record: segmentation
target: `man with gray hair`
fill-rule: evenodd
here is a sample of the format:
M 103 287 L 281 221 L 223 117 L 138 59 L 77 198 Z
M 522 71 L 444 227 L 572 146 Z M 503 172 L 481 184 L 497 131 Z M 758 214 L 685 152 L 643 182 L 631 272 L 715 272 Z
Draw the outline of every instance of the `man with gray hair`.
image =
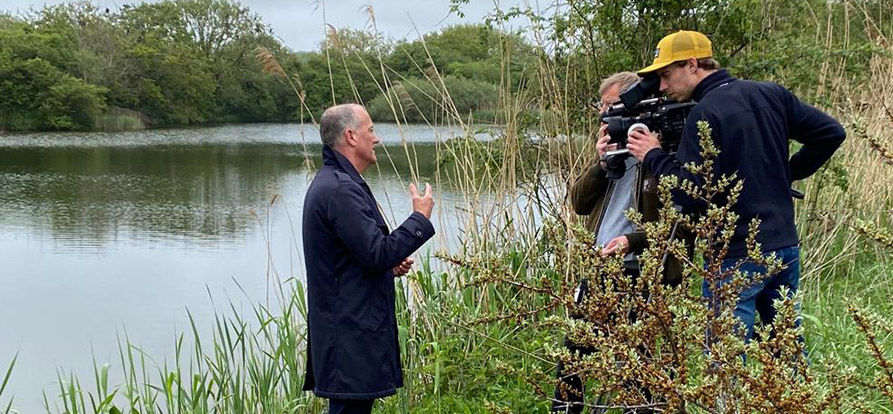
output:
M 371 119 L 363 105 L 347 104 L 327 108 L 320 120 L 320 132 L 323 145 L 323 165 L 307 190 L 303 213 L 303 246 L 307 272 L 308 334 L 308 353 L 304 389 L 329 400 L 329 414 L 351 414 L 370 413 L 375 399 L 393 395 L 403 382 L 397 333 L 394 278 L 405 275 L 414 262 L 408 257 L 435 234 L 430 218 L 434 203 L 430 184 L 426 184 L 424 195 L 420 195 L 414 184 L 409 185 L 413 212 L 399 227 L 390 232 L 371 191 L 361 174 L 376 161 L 375 146 L 379 141 Z
M 569 190 L 569 196 L 573 209 L 577 214 L 586 216 L 585 224 L 595 237 L 594 242 L 603 254 L 624 254 L 624 272 L 635 280 L 639 275 L 638 255 L 648 246 L 644 229 L 639 228 L 626 217 L 626 211 L 632 208 L 641 213 L 645 222 L 657 220 L 660 203 L 657 182 L 635 157 L 629 156 L 624 161 L 624 170 L 620 178 L 610 180 L 607 176 L 607 167 L 603 159 L 608 151 L 616 150 L 616 144 L 610 144 L 606 124 L 602 124 L 596 136 L 595 148 L 597 157 L 572 184 Z M 557 369 L 559 383 L 556 389 L 552 407 L 553 412 L 577 414 L 583 412 L 583 382 L 576 372 L 568 372 L 560 362 Z M 600 110 L 603 114 L 620 101 L 620 94 L 626 91 L 639 81 L 638 74 L 631 72 L 620 72 L 605 78 L 598 91 L 601 97 Z M 663 283 L 677 285 L 681 280 L 681 265 L 671 254 L 664 267 Z M 587 347 L 580 346 L 565 338 L 565 345 L 571 352 L 584 354 L 598 351 Z M 579 305 L 589 290 L 585 278 L 579 286 L 575 299 Z M 639 409 L 626 411 L 642 413 L 651 411 Z M 644 389 L 640 390 L 648 399 L 651 395 Z

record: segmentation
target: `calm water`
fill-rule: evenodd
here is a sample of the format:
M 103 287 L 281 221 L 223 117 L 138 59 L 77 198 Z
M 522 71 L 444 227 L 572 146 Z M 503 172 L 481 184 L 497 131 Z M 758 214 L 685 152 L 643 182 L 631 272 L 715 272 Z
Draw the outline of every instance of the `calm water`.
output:
M 203 332 L 210 332 L 214 308 L 223 309 L 228 299 L 247 310 L 254 303 L 274 302 L 270 295 L 280 282 L 292 276 L 303 278 L 299 225 L 303 198 L 311 171 L 303 166 L 308 157 L 320 166 L 318 133 L 310 126 L 264 124 L 120 133 L 0 134 L 0 371 L 19 351 L 19 359 L 3 401 L 15 396 L 14 407 L 26 412 L 41 412 L 42 390 L 54 401 L 57 370 L 77 373 L 86 389 L 92 389 L 92 359 L 118 367 L 117 337 L 126 335 L 159 362 L 172 353 L 176 333 L 188 330 L 187 307 Z M 401 140 L 413 141 L 422 178 L 434 176 L 434 142 L 460 134 L 458 129 L 376 124 L 385 146 L 379 150 L 379 168 L 372 167 L 365 175 L 393 227 L 412 210 L 405 188 L 411 179 Z M 459 196 L 448 189 L 434 187 L 440 202 L 435 213 L 439 235 L 422 250 L 445 249 L 456 243 Z M 397 170 L 385 157 L 390 153 Z

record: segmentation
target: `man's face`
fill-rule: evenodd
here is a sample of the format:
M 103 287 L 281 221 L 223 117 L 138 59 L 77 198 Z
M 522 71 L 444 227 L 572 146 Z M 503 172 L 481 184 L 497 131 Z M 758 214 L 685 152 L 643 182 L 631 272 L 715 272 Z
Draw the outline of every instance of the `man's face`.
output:
M 673 63 L 666 67 L 660 69 L 656 72 L 660 78 L 660 91 L 678 102 L 682 102 L 690 99 L 698 82 L 698 78 L 695 74 L 696 65 L 690 61 L 685 61 L 684 65 L 680 63 Z
M 349 129 L 349 133 L 352 134 L 357 155 L 360 161 L 364 163 L 364 168 L 375 163 L 377 159 L 374 148 L 380 141 L 374 131 L 374 125 L 368 113 L 364 108 L 359 107 L 355 109 L 358 121 L 354 127 Z
M 601 105 L 600 112 L 603 113 L 607 112 L 610 108 L 613 105 L 620 102 L 620 84 L 614 84 L 609 87 L 605 90 L 601 96 Z

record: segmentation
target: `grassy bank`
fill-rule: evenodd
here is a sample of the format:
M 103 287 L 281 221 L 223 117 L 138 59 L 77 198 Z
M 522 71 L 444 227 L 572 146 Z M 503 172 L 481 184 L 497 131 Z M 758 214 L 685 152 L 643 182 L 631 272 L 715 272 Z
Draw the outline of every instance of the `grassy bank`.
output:
M 144 120 L 144 115 L 138 112 L 121 108 L 113 108 L 96 117 L 93 129 L 97 131 L 123 131 L 142 130 L 146 128 Z

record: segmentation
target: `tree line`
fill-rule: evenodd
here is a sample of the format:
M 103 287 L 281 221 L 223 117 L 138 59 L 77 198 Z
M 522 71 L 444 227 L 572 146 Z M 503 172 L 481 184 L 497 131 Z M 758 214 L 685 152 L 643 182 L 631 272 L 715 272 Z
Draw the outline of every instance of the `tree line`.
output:
M 108 9 L 80 0 L 15 15 L 0 14 L 0 130 L 77 130 L 157 127 L 213 123 L 280 122 L 314 119 L 332 103 L 359 102 L 366 104 L 375 120 L 440 121 L 450 117 L 501 123 L 501 108 L 521 109 L 530 125 L 561 121 L 585 127 L 594 117 L 591 109 L 601 79 L 616 71 L 637 69 L 649 63 L 659 38 L 682 27 L 710 34 L 718 60 L 739 77 L 782 82 L 810 101 L 832 106 L 833 100 L 850 99 L 855 91 L 843 91 L 831 81 L 844 72 L 857 85 L 868 75 L 869 57 L 880 52 L 891 22 L 881 17 L 889 6 L 884 0 L 835 1 L 825 0 L 611 0 L 565 0 L 545 14 L 521 7 L 497 11 L 480 23 L 454 26 L 409 41 L 384 38 L 377 30 L 330 29 L 315 51 L 293 51 L 284 46 L 256 13 L 234 0 L 167 0 Z M 258 49 L 275 56 L 282 77 L 269 76 L 258 57 Z M 502 23 L 521 16 L 530 22 L 523 35 L 499 29 Z M 449 0 L 459 15 L 467 0 Z M 562 113 L 570 115 L 563 121 L 549 116 Z
M 395 119 L 385 94 L 396 85 L 421 101 L 430 88 L 426 73 L 430 61 L 447 63 L 436 74 L 450 88 L 461 113 L 493 113 L 497 85 L 503 72 L 499 43 L 506 37 L 486 25 L 456 25 L 414 41 L 387 39 L 368 30 L 331 29 L 316 51 L 292 51 L 285 47 L 256 13 L 234 0 L 166 0 L 155 3 L 125 4 L 115 11 L 82 1 L 46 7 L 18 16 L 0 13 L 0 130 L 81 130 L 173 126 L 214 123 L 280 122 L 312 119 L 333 102 L 363 102 L 375 109 L 376 119 Z M 300 82 L 300 100 L 282 79 L 264 73 L 256 55 L 260 47 L 277 57 L 283 70 Z M 411 122 L 427 119 L 435 110 L 418 104 L 425 111 L 415 110 L 403 117 Z M 516 36 L 518 48 L 528 51 L 532 49 Z

